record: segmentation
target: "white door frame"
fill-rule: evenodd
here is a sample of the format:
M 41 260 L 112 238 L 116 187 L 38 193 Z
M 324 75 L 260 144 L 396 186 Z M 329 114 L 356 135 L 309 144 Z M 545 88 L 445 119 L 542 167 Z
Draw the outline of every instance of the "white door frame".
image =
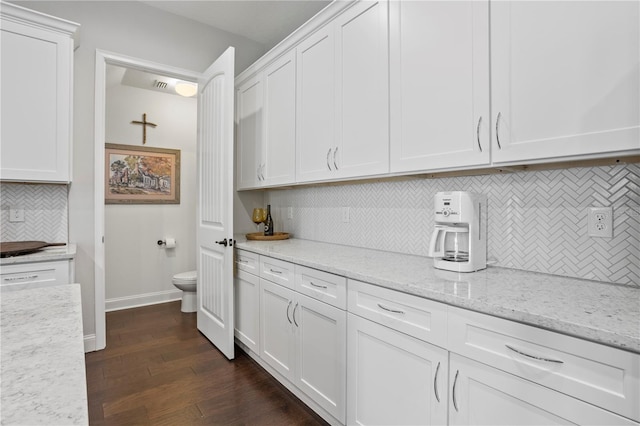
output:
M 95 329 L 95 345 L 85 345 L 85 351 L 103 350 L 106 346 L 105 291 L 105 257 L 104 240 L 105 228 L 104 179 L 105 173 L 104 160 L 106 97 L 106 64 L 114 65 L 162 75 L 196 83 L 201 74 L 196 72 L 97 49 L 96 54 L 95 80 L 94 153 L 95 172 L 94 177 L 94 242 L 95 246 L 94 257 Z

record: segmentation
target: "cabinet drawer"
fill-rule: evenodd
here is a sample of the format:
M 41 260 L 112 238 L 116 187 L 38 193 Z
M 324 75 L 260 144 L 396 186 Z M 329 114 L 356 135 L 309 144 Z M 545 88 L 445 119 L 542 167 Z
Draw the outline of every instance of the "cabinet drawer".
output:
M 0 284 L 2 291 L 7 291 L 18 290 L 65 284 L 69 284 L 70 272 L 69 261 L 65 261 L 43 262 L 28 264 L 6 265 L 1 267 L 0 278 Z
M 291 289 L 294 289 L 294 265 L 290 263 L 264 256 L 260 256 L 260 277 Z
M 301 293 L 331 305 L 346 311 L 346 278 L 329 273 L 298 265 L 295 265 L 295 290 Z
M 235 261 L 237 269 L 243 271 L 248 272 L 257 276 L 259 275 L 259 255 L 254 253 L 241 250 L 236 250 L 236 256 Z
M 446 345 L 447 317 L 446 305 L 419 297 L 353 280 L 348 280 L 348 311 L 355 314 L 417 338 L 443 347 Z
M 449 350 L 495 367 L 635 420 L 640 420 L 640 355 L 511 321 L 449 306 Z

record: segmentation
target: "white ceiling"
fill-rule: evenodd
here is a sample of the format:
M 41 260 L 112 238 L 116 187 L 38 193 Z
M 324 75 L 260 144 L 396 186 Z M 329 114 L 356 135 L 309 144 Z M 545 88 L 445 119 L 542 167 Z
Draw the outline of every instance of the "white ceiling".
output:
M 241 0 L 159 1 L 142 1 L 146 4 L 217 28 L 235 34 L 240 35 L 262 44 L 269 50 L 279 42 L 331 2 L 330 0 Z

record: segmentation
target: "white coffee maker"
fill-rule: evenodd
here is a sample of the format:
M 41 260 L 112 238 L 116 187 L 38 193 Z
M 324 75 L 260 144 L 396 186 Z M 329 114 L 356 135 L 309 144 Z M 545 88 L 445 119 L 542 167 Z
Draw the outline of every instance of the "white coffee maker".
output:
M 462 191 L 454 191 L 450 192 L 439 192 L 434 196 L 435 226 L 430 243 L 429 256 L 434 258 L 434 267 L 440 269 L 459 272 L 471 272 L 486 269 L 486 196 Z

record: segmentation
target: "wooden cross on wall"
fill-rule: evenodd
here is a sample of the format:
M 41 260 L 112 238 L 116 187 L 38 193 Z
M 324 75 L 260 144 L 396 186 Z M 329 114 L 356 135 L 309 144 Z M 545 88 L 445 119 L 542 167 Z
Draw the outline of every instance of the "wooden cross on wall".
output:
M 146 144 L 146 129 L 148 125 L 154 127 L 154 129 L 157 125 L 153 123 L 149 122 L 146 121 L 146 113 L 143 113 L 143 120 L 141 121 L 131 121 L 131 124 L 139 124 L 143 126 L 143 142 L 142 140 L 143 145 Z

